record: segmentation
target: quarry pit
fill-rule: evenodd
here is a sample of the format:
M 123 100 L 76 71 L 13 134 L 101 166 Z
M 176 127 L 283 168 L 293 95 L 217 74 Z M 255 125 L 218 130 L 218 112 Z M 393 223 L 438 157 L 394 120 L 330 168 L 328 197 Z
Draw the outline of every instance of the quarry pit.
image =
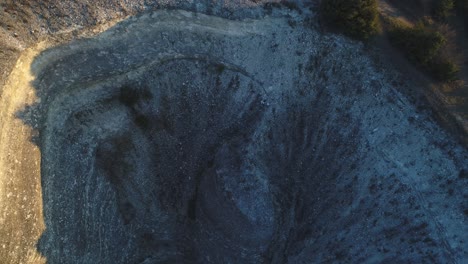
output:
M 419 111 L 400 91 L 398 75 L 376 63 L 368 54 L 364 45 L 340 36 L 320 32 L 292 11 L 289 15 L 233 20 L 181 10 L 149 12 L 129 18 L 97 35 L 56 46 L 44 42 L 23 52 L 1 93 L 0 129 L 0 258 L 13 263 L 370 263 L 465 263 L 468 259 L 467 191 L 468 151 L 451 137 L 425 112 Z

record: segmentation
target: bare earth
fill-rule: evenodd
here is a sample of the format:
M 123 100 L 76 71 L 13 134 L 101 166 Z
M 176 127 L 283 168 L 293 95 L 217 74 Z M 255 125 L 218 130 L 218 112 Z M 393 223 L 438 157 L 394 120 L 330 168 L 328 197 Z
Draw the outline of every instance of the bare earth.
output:
M 439 262 L 464 263 L 468 260 L 467 189 L 468 151 L 426 112 L 418 110 L 400 90 L 415 84 L 388 68 L 378 69 L 362 44 L 343 37 L 320 33 L 298 12 L 284 8 L 270 12 L 255 1 L 226 1 L 212 5 L 195 3 L 183 8 L 218 15 L 214 16 L 178 10 L 147 13 L 125 19 L 127 15 L 155 9 L 137 1 L 130 5 L 100 2 L 85 15 L 81 14 L 83 1 L 74 1 L 68 18 L 50 24 L 56 32 L 40 31 L 41 22 L 30 37 L 16 37 L 3 29 L 0 34 L 9 35 L 0 63 L 15 66 L 0 78 L 4 84 L 0 89 L 0 262 L 13 263 L 156 263 L 289 263 L 325 262 L 372 263 L 384 261 L 395 263 Z M 67 7 L 52 1 L 57 13 L 67 13 Z M 390 6 L 383 6 L 384 12 L 395 12 Z M 39 10 L 32 4 L 24 10 Z M 4 12 L 15 10 L 2 6 Z M 240 19 L 229 20 L 217 16 Z

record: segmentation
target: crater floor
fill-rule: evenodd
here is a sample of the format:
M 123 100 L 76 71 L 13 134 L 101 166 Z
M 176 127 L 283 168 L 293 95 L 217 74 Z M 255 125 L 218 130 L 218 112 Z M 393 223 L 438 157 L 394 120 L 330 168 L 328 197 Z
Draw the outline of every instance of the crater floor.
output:
M 450 139 L 426 113 L 418 112 L 398 90 L 397 75 L 377 69 L 361 44 L 336 36 L 319 33 L 298 17 L 235 21 L 183 11 L 160 11 L 132 18 L 91 39 L 81 40 L 43 52 L 32 64 L 34 79 L 31 84 L 39 100 L 15 114 L 38 134 L 31 139 L 39 146 L 41 158 L 41 183 L 45 229 L 36 245 L 48 263 L 373 263 L 462 263 L 468 260 L 467 189 L 467 151 Z

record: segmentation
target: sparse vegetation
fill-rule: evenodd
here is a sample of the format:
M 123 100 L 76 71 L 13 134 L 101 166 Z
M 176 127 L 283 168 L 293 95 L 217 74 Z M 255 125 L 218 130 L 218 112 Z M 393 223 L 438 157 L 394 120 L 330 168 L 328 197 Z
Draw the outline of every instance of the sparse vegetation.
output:
M 368 39 L 379 31 L 378 14 L 378 5 L 376 0 L 323 0 L 320 7 L 321 17 L 328 27 L 339 31 L 353 38 L 364 40 Z
M 409 60 L 433 75 L 433 77 L 441 81 L 451 81 L 457 79 L 458 66 L 454 59 L 446 49 L 451 44 L 448 40 L 449 30 L 445 28 L 445 32 L 441 30 L 430 19 L 426 19 L 419 22 L 414 26 L 408 25 L 393 19 L 390 30 L 390 41 L 403 52 Z
M 435 78 L 439 80 L 446 81 L 452 81 L 457 79 L 457 75 L 459 71 L 459 69 L 458 65 L 449 59 L 447 58 L 441 57 L 437 57 L 432 64 L 430 69 Z

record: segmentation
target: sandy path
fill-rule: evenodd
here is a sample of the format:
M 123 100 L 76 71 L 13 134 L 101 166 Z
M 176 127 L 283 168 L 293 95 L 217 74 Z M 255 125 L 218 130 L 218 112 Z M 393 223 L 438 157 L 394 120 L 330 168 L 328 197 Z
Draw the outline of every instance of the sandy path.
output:
M 37 243 L 45 229 L 41 181 L 41 156 L 40 149 L 30 141 L 31 135 L 35 132 L 16 115 L 27 106 L 34 104 L 37 99 L 32 82 L 35 78 L 31 69 L 32 63 L 40 53 L 54 44 L 42 42 L 31 48 L 24 50 L 19 57 L 14 68 L 6 81 L 4 86 L 0 88 L 0 264 L 7 260 L 11 263 L 46 263 L 46 259 L 37 250 Z M 95 35 L 113 26 L 123 18 L 118 18 L 79 32 L 80 36 Z M 67 31 L 56 35 L 57 39 L 67 39 Z
M 30 141 L 32 128 L 24 124 L 21 119 L 16 118 L 16 113 L 36 100 L 34 89 L 30 84 L 34 77 L 31 73 L 30 66 L 34 58 L 46 45 L 42 44 L 35 48 L 29 49 L 22 54 L 8 80 L 0 98 L 0 156 L 0 259 L 9 260 L 13 263 L 45 263 L 45 259 L 37 252 L 36 244 L 45 227 L 43 219 L 42 206 L 42 196 L 40 170 L 40 149 Z

